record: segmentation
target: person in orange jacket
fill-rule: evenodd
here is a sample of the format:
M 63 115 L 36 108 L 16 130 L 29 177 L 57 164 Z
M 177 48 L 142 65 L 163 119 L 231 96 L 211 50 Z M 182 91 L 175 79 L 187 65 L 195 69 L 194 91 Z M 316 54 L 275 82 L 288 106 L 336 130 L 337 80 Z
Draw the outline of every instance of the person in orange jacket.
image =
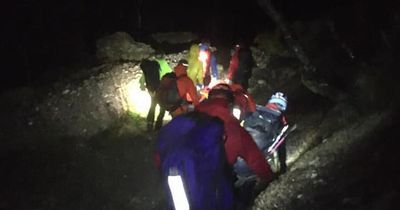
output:
M 183 59 L 179 61 L 177 65 L 174 69 L 174 73 L 176 74 L 177 80 L 177 86 L 180 97 L 184 100 L 184 103 L 179 107 L 170 113 L 172 117 L 175 117 L 179 115 L 187 112 L 191 110 L 193 110 L 193 106 L 195 106 L 199 104 L 199 97 L 197 93 L 196 88 L 192 80 L 188 77 L 187 73 L 187 69 L 188 63 L 186 60 Z

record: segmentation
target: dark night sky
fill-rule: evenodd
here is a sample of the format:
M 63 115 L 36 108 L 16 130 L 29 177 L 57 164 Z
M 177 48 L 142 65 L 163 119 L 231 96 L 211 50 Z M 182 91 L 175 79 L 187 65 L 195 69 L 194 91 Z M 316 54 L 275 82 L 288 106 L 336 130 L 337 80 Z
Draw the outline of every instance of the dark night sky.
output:
M 152 32 L 165 31 L 192 31 L 208 38 L 215 42 L 223 42 L 227 44 L 241 38 L 251 38 L 253 34 L 273 26 L 272 22 L 261 10 L 258 6 L 256 0 L 241 1 L 213 0 L 194 1 L 176 0 L 167 1 L 143 0 L 142 8 L 138 7 L 140 0 L 115 0 L 111 1 L 101 0 L 61 0 L 57 1 L 43 0 L 15 0 L 7 6 L 3 6 L 2 31 L 1 47 L 5 55 L 5 67 L 3 67 L 2 88 L 19 86 L 34 81 L 38 73 L 81 62 L 86 59 L 86 55 L 94 52 L 95 40 L 99 37 L 121 30 L 129 33 L 136 38 Z M 383 27 L 393 19 L 393 15 L 397 5 L 394 0 L 377 1 L 367 0 L 337 0 L 331 1 L 305 0 L 301 1 L 289 0 L 274 1 L 276 6 L 290 21 L 315 19 L 328 14 L 341 24 L 341 30 L 351 34 L 356 27 L 361 28 L 362 24 L 371 26 L 372 30 Z M 142 29 L 139 33 L 137 24 L 138 10 L 142 15 Z M 329 13 L 332 9 L 335 13 Z

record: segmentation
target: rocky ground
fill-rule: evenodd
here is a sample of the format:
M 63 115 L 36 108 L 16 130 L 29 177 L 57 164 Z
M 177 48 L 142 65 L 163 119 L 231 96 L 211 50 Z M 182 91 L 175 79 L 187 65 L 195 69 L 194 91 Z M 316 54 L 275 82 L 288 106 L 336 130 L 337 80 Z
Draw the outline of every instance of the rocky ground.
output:
M 277 180 L 270 184 L 266 190 L 260 194 L 255 203 L 254 209 L 397 209 L 396 199 L 399 195 L 398 190 L 399 184 L 397 168 L 399 157 L 394 150 L 398 134 L 394 131 L 392 113 L 383 112 L 364 116 L 354 121 L 347 127 L 336 131 L 322 141 L 319 145 L 314 147 L 305 153 L 291 165 L 289 172 L 281 176 Z
M 163 209 L 164 201 L 159 184 L 159 178 L 153 164 L 152 156 L 156 133 L 145 133 L 145 125 L 130 115 L 120 119 L 114 126 L 89 138 L 70 137 L 48 132 L 24 131 L 18 134 L 3 133 L 2 144 L 1 151 L 1 173 L 0 209 Z M 355 113 L 332 106 L 328 111 L 306 112 L 289 115 L 291 122 L 297 124 L 297 128 L 288 139 L 288 156 L 289 171 L 274 181 L 256 199 L 254 209 L 395 209 L 399 186 L 397 164 L 399 157 L 395 146 L 398 135 L 396 131 L 394 115 L 388 111 L 377 112 L 352 118 Z

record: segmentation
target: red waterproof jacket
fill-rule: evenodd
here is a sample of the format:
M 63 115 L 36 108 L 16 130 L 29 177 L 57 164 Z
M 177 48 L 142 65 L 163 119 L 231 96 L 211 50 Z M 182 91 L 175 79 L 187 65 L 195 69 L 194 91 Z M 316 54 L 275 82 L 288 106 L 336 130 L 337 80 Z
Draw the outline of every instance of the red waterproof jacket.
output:
M 226 136 L 225 147 L 226 156 L 229 164 L 232 165 L 235 163 L 238 157 L 242 157 L 250 168 L 260 178 L 266 181 L 271 181 L 273 173 L 264 156 L 257 146 L 248 132 L 242 127 L 241 127 L 239 122 L 232 114 L 227 101 L 221 98 L 214 98 L 201 102 L 196 108 L 197 111 L 203 112 L 216 117 L 220 118 L 224 123 L 225 135 Z
M 256 104 L 254 98 L 243 89 L 242 85 L 234 83 L 230 85 L 231 88 L 234 93 L 235 100 L 235 104 L 239 106 L 241 111 L 241 120 L 247 113 L 251 113 L 256 111 Z
M 232 81 L 233 77 L 236 73 L 239 66 L 239 49 L 241 49 L 237 47 L 231 57 L 230 64 L 228 70 L 228 76 L 227 74 L 228 79 Z

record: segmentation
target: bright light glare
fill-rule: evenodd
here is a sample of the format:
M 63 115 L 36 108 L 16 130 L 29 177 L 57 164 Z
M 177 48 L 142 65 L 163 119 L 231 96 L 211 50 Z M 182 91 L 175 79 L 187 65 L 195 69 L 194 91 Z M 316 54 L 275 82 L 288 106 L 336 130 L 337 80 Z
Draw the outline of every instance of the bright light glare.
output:
M 198 59 L 204 63 L 208 58 L 208 54 L 204 51 L 200 51 L 199 56 L 199 58 Z
M 141 91 L 138 82 L 133 80 L 134 81 L 129 82 L 125 89 L 127 105 L 127 110 L 138 114 L 143 117 L 146 117 L 151 104 L 151 98 L 147 90 Z
M 124 88 L 121 89 L 123 90 L 122 97 L 124 98 L 124 102 L 123 106 L 126 111 L 132 112 L 137 114 L 141 116 L 142 117 L 146 117 L 150 107 L 151 103 L 151 97 L 146 89 L 145 90 L 141 90 L 140 88 L 139 81 L 135 80 L 131 80 Z M 167 114 L 164 116 L 164 120 L 171 120 L 171 116 Z M 156 106 L 155 115 L 156 116 L 158 116 L 159 112 L 159 106 Z
M 233 113 L 234 117 L 238 119 L 239 120 L 240 119 L 241 111 L 239 108 L 235 107 L 234 109 L 233 107 Z
M 178 176 L 168 176 L 168 183 L 172 196 L 175 209 L 176 210 L 189 210 L 189 204 L 186 195 L 181 177 L 182 176 L 176 175 Z

